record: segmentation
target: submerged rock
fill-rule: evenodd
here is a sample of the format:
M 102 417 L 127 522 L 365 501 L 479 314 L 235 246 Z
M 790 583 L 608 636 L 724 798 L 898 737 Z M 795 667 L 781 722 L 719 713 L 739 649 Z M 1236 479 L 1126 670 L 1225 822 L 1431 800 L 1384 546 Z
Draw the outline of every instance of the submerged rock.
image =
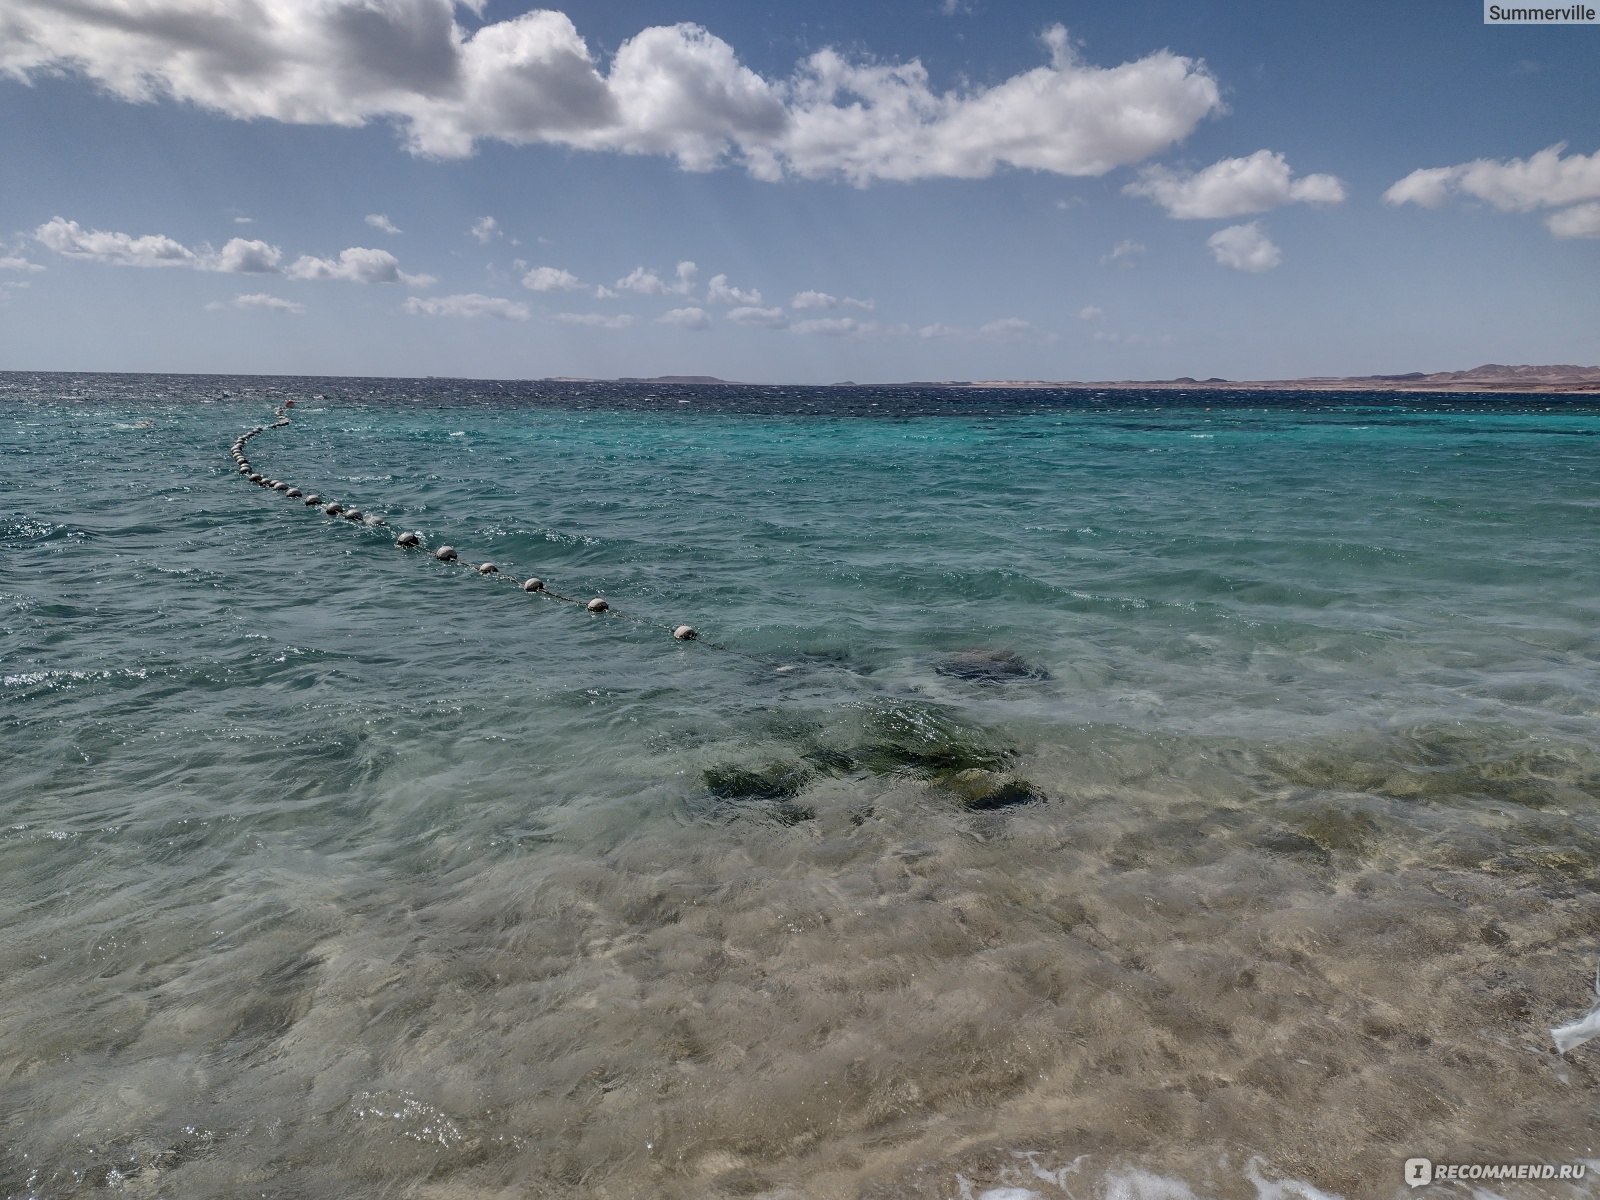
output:
M 1014 651 L 1005 649 L 970 649 L 943 656 L 934 662 L 933 670 L 940 675 L 977 682 L 991 683 L 1050 678 L 1048 671 L 1040 665 L 1029 662 Z
M 703 775 L 707 790 L 720 799 L 735 800 L 766 799 L 790 799 L 799 793 L 812 778 L 812 772 L 800 763 L 775 762 L 757 769 L 734 765 L 722 765 L 705 768 Z
M 877 709 L 869 716 L 866 741 L 857 752 L 857 760 L 864 766 L 879 773 L 908 770 L 933 773 L 961 771 L 971 769 L 996 770 L 1016 757 L 1015 750 L 994 745 L 977 732 L 963 729 L 930 709 L 896 706 Z
M 939 778 L 936 782 L 962 799 L 966 808 L 976 811 L 991 811 L 1019 805 L 1045 802 L 1047 798 L 1043 792 L 1027 781 L 1003 776 L 991 771 L 979 769 L 968 769 Z
M 716 801 L 711 807 L 711 813 L 720 819 L 729 820 L 746 815 L 764 817 L 781 825 L 790 826 L 815 818 L 815 809 L 794 799 L 813 777 L 812 772 L 801 763 L 776 762 L 756 769 L 730 764 L 706 768 L 703 775 L 707 790 Z

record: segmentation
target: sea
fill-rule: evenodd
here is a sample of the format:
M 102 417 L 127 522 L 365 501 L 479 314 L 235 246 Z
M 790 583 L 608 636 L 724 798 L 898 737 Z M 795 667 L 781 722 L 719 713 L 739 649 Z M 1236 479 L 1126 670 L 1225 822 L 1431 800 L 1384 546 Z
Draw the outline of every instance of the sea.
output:
M 1550 1033 L 1595 1005 L 1600 929 L 1600 397 L 845 386 L 837 387 L 5 373 L 0 385 L 0 1196 L 685 1200 L 1298 1200 L 1600 1196 L 1600 1040 L 1558 1054 Z M 1405 1163 L 1421 1158 L 1435 1182 L 1413 1187 Z

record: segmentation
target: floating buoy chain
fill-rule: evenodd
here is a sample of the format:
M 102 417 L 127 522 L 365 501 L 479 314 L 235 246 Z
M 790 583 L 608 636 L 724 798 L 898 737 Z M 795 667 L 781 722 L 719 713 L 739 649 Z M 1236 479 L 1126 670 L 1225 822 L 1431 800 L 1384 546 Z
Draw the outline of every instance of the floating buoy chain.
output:
M 323 499 L 319 494 L 302 492 L 300 488 L 259 472 L 250 461 L 245 450 L 247 443 L 270 428 L 282 428 L 291 424 L 287 410 L 294 405 L 289 401 L 275 410 L 276 420 L 270 425 L 257 425 L 240 434 L 230 446 L 230 453 L 239 473 L 258 486 L 301 501 L 307 508 L 318 508 L 327 516 L 336 517 L 374 529 L 386 525 L 385 518 L 376 514 L 366 514 L 354 505 L 347 507 L 337 501 Z M 641 626 L 652 624 L 641 617 L 616 611 L 604 598 L 598 596 L 585 601 L 553 591 L 539 578 L 531 577 L 520 583 L 493 562 L 483 562 L 473 569 L 482 577 L 515 585 L 526 593 L 537 594 L 558 602 L 583 606 L 588 613 L 627 620 Z M 467 565 L 452 545 L 440 545 L 431 551 L 431 558 L 442 564 L 459 563 Z M 426 549 L 419 531 L 404 531 L 396 538 L 394 544 L 401 549 Z M 681 624 L 669 629 L 673 638 L 680 641 L 698 640 L 698 634 L 691 625 Z M 731 648 L 715 643 L 704 643 L 714 649 L 727 650 Z

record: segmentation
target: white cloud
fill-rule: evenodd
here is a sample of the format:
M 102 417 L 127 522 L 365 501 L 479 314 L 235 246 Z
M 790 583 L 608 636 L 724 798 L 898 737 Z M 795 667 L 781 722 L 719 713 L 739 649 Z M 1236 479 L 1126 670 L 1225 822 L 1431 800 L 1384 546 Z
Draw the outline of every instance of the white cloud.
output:
M 303 255 L 287 268 L 286 273 L 292 278 L 304 280 L 339 280 L 367 284 L 401 283 L 414 287 L 424 287 L 436 282 L 432 276 L 408 274 L 400 270 L 398 260 L 387 250 L 353 247 L 342 250 L 337 261 Z
M 708 329 L 711 323 L 710 318 L 706 311 L 699 307 L 685 307 L 671 310 L 657 319 L 658 323 L 670 324 L 687 330 L 702 331 Z
M 437 281 L 432 276 L 402 272 L 396 259 L 388 251 L 357 247 L 345 249 L 335 261 L 303 254 L 285 269 L 281 265 L 283 254 L 279 248 L 263 241 L 233 237 L 217 252 L 207 246 L 197 251 L 161 234 L 135 236 L 123 233 L 84 229 L 76 222 L 58 216 L 33 231 L 36 241 L 64 257 L 113 265 L 143 267 L 178 267 L 227 273 L 282 274 L 301 280 L 342 280 L 361 283 L 400 283 L 413 287 L 426 287 Z
M 1137 257 L 1146 253 L 1148 247 L 1136 241 L 1125 239 L 1117 243 L 1109 253 L 1100 259 L 1102 265 L 1114 265 L 1125 269 L 1132 268 Z
M 41 244 L 64 257 L 123 266 L 150 267 L 195 267 L 200 261 L 198 254 L 171 238 L 158 234 L 135 236 L 117 232 L 85 231 L 75 222 L 58 216 L 35 229 L 34 236 Z
M 842 298 L 821 291 L 807 290 L 795 294 L 791 301 L 791 307 L 798 311 L 811 310 L 832 310 L 841 306 L 870 311 L 875 308 L 875 302 L 870 299 L 859 299 L 847 296 Z
M 796 310 L 833 309 L 839 306 L 838 298 L 830 294 L 813 290 L 798 292 L 791 300 L 791 307 Z
M 1551 233 L 1558 238 L 1600 238 L 1600 203 L 1592 202 L 1575 206 L 1549 216 L 1545 222 Z
M 742 64 L 732 46 L 700 26 L 684 24 L 643 28 L 603 63 L 564 13 L 538 10 L 466 28 L 450 0 L 282 0 L 249 6 L 249 20 L 216 0 L 171 0 L 126 4 L 7 0 L 0 22 L 0 73 L 21 80 L 73 72 L 126 102 L 177 101 L 241 119 L 355 127 L 375 121 L 394 122 L 414 153 L 440 157 L 468 156 L 480 140 L 671 157 L 691 171 L 734 162 L 759 178 L 839 178 L 863 185 L 878 180 L 984 177 L 1006 167 L 1093 176 L 1162 152 L 1187 137 L 1202 119 L 1223 110 L 1218 83 L 1203 63 L 1163 50 L 1108 68 L 1082 61 L 1060 25 L 1044 31 L 1047 63 L 988 86 L 935 87 L 921 62 L 854 61 L 826 48 L 798 63 L 790 77 L 767 79 Z
M 1257 221 L 1221 229 L 1207 240 L 1207 244 L 1219 264 L 1234 269 L 1251 273 L 1260 273 L 1273 269 L 1281 263 L 1282 255 L 1278 246 L 1272 242 Z
M 619 297 L 620 293 L 604 285 L 597 285 L 595 289 L 595 299 L 615 299 Z
M 874 322 L 862 322 L 853 317 L 828 317 L 810 319 L 797 322 L 791 327 L 792 332 L 799 334 L 817 334 L 831 336 L 843 336 L 870 333 L 878 328 Z
M 751 169 L 771 177 L 783 169 L 805 177 L 838 176 L 860 185 L 881 179 L 983 178 L 1006 166 L 1074 176 L 1095 176 L 1161 152 L 1185 138 L 1203 118 L 1222 109 L 1218 85 L 1203 65 L 1165 50 L 1113 68 L 1094 67 L 1079 60 L 1063 27 L 1056 25 L 1042 35 L 1051 62 L 989 88 L 940 93 L 931 88 L 926 70 L 918 60 L 896 65 L 851 63 L 831 48 L 816 52 L 802 64 L 791 87 L 791 129 L 773 152 L 773 170 Z
M 402 233 L 385 214 L 375 213 L 365 215 L 365 222 L 370 226 L 383 232 L 393 235 L 398 235 Z
M 1104 318 L 1104 310 L 1097 306 L 1090 305 L 1080 309 L 1077 315 L 1080 320 L 1087 321 L 1098 321 Z
M 263 241 L 235 238 L 227 242 L 210 265 L 217 271 L 233 273 L 277 273 L 283 253 L 278 248 Z
M 977 336 L 984 340 L 1013 343 L 1027 341 L 1049 342 L 1057 340 L 1055 334 L 1040 328 L 1029 321 L 1018 317 L 1009 317 L 988 322 L 978 329 Z
M 1426 208 L 1438 208 L 1445 203 L 1459 168 L 1430 168 L 1416 170 L 1394 184 L 1383 193 L 1383 200 L 1392 205 L 1413 203 Z
M 470 230 L 471 235 L 482 244 L 487 244 L 495 238 L 502 235 L 497 220 L 492 216 L 486 215 L 475 221 Z
M 404 310 L 409 314 L 434 317 L 477 318 L 492 318 L 504 320 L 527 320 L 531 316 L 527 304 L 475 293 L 467 293 L 433 298 L 411 297 L 405 301 Z
M 782 307 L 763 308 L 750 306 L 732 308 L 726 315 L 726 319 L 730 322 L 744 326 L 777 329 L 785 328 L 789 322 Z
M 556 315 L 555 319 L 560 322 L 575 325 L 617 330 L 630 327 L 636 322 L 632 315 L 611 315 L 595 313 L 581 313 L 563 312 Z
M 675 281 L 671 283 L 664 282 L 654 271 L 642 267 L 637 267 L 614 285 L 617 290 L 631 292 L 643 295 L 661 295 L 665 294 L 688 295 L 692 293 L 697 272 L 697 265 L 690 260 L 677 263 Z
M 239 294 L 233 300 L 225 302 L 213 302 L 206 305 L 206 310 L 215 311 L 225 308 L 250 309 L 273 311 L 291 314 L 304 314 L 305 305 L 265 293 Z
M 32 272 L 39 272 L 45 270 L 43 266 L 32 262 L 21 256 L 0 256 L 0 270 L 7 271 Z
M 957 327 L 950 326 L 941 322 L 936 322 L 931 324 L 920 327 L 917 331 L 918 336 L 925 339 L 946 339 L 964 336 L 964 331 Z
M 537 292 L 564 291 L 580 290 L 585 286 L 576 276 L 566 270 L 548 266 L 540 266 L 527 271 L 522 280 L 523 286 Z
M 1399 180 L 1384 192 L 1384 200 L 1393 205 L 1412 203 L 1429 208 L 1439 207 L 1455 192 L 1484 201 L 1502 212 L 1528 212 L 1547 207 L 1561 207 L 1600 199 L 1600 149 L 1590 155 L 1562 156 L 1567 144 L 1558 142 L 1524 159 L 1512 159 L 1504 162 L 1482 159 L 1453 166 L 1420 169 Z
M 1313 174 L 1296 179 L 1282 154 L 1262 149 L 1247 157 L 1223 159 L 1196 173 L 1181 174 L 1156 165 L 1143 170 L 1138 180 L 1122 188 L 1125 194 L 1147 197 L 1163 207 L 1170 217 L 1189 219 L 1227 218 L 1267 211 L 1294 202 L 1337 204 L 1346 199 L 1342 182 L 1330 174 Z
M 234 224 L 247 225 L 253 223 L 254 218 L 244 215 L 235 215 L 232 219 Z
M 617 291 L 626 291 L 646 295 L 657 295 L 665 293 L 667 288 L 659 276 L 641 266 L 636 268 L 628 275 L 618 280 L 615 285 Z
M 762 294 L 758 289 L 744 290 L 733 286 L 729 283 L 726 274 L 718 274 L 709 281 L 706 296 L 707 302 L 734 305 L 759 306 L 762 301 Z

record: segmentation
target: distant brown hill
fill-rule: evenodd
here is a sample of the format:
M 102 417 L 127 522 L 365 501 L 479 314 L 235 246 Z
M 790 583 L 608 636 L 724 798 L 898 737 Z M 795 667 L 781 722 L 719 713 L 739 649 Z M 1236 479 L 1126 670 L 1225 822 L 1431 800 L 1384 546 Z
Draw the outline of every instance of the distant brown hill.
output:
M 1075 387 L 1165 389 L 1212 387 L 1249 390 L 1361 391 L 1382 390 L 1413 392 L 1503 392 L 1600 393 L 1600 366 L 1486 364 L 1466 370 L 1340 377 L 1311 377 L 1294 379 L 1237 381 L 1214 378 L 1199 380 L 1189 377 L 1165 380 L 1130 380 L 1083 382 L 1011 381 L 986 381 L 955 385 L 975 387 Z

